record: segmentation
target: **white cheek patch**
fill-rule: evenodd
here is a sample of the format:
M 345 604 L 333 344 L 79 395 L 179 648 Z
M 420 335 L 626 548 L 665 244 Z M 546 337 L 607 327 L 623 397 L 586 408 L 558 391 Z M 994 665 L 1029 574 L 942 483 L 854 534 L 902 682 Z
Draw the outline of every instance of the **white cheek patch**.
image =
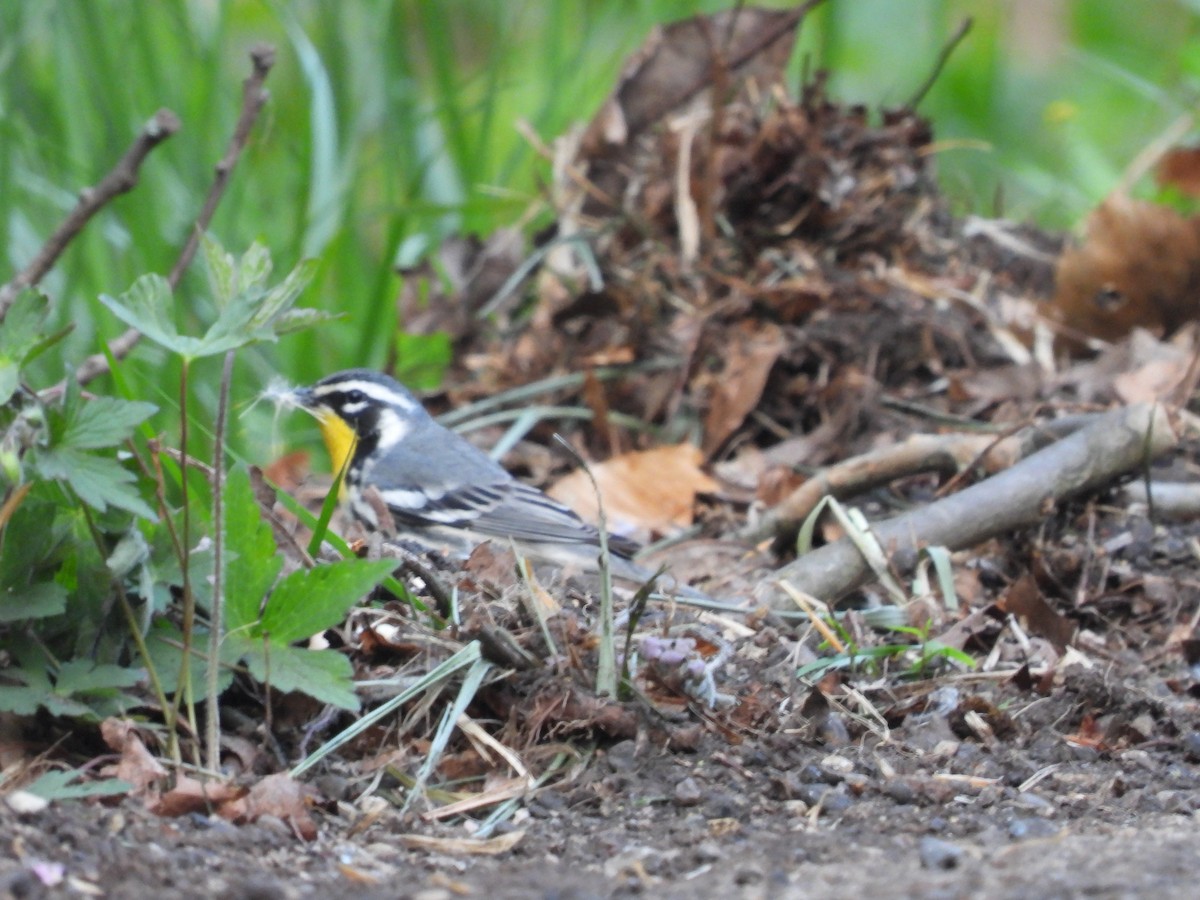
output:
M 393 409 L 383 409 L 380 413 L 376 426 L 379 438 L 379 446 L 386 448 L 397 446 L 407 435 L 411 429 L 410 424 L 403 420 Z
M 348 403 L 343 405 L 340 412 L 345 415 L 355 415 L 366 409 L 369 404 L 366 400 L 353 403 Z

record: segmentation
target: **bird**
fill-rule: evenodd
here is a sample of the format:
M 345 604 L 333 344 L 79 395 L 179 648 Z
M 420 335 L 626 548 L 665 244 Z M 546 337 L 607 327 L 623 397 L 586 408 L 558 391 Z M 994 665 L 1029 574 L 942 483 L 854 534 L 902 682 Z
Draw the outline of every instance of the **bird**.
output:
M 293 400 L 316 418 L 335 469 L 345 466 L 344 484 L 350 512 L 370 529 L 402 534 L 424 547 L 464 558 L 479 544 L 490 539 L 509 541 L 524 555 L 561 564 L 575 563 L 594 571 L 598 566 L 601 532 L 564 505 L 518 479 L 467 440 L 436 421 L 413 394 L 393 377 L 370 369 L 356 368 L 330 374 L 310 386 L 292 390 Z M 621 536 L 607 536 L 610 570 L 619 577 L 643 580 L 647 573 L 631 561 L 640 545 Z

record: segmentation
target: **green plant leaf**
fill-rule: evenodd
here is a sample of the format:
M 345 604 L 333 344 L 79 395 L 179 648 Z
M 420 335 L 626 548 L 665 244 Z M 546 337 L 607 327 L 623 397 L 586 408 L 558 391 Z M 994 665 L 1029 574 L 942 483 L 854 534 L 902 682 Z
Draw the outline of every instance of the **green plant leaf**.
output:
M 178 690 L 182 658 L 183 637 L 179 626 L 164 619 L 155 621 L 145 639 L 151 662 L 158 675 L 163 690 L 168 693 Z M 189 679 L 192 685 L 204 685 L 207 671 L 207 655 L 202 648 L 208 647 L 208 628 L 197 627 L 193 633 Z M 235 665 L 239 662 L 242 646 L 223 642 L 220 651 L 221 670 L 218 680 L 218 691 L 224 691 L 232 683 Z
M 282 692 L 302 692 L 323 702 L 348 710 L 357 711 L 360 704 L 354 690 L 353 668 L 348 658 L 333 650 L 311 650 L 268 642 L 265 647 L 263 642 L 240 636 L 230 636 L 226 640 L 244 661 L 251 675 L 260 682 Z
M 76 449 L 95 449 L 116 446 L 131 437 L 136 427 L 156 412 L 158 407 L 152 403 L 136 401 L 128 401 L 107 397 L 96 397 L 80 405 L 68 421 L 62 440 L 63 444 Z
M 137 477 L 114 459 L 83 452 L 70 447 L 63 447 L 38 454 L 36 469 L 42 477 L 65 482 L 90 506 L 103 513 L 111 506 L 126 510 L 150 521 L 157 521 L 156 515 L 133 488 Z
M 201 345 L 201 340 L 180 334 L 171 316 L 173 295 L 168 282 L 160 275 L 152 273 L 139 277 L 128 290 L 116 298 L 102 294 L 99 299 L 111 312 L 128 325 L 137 329 L 148 339 L 188 359 L 196 358 Z
M 350 608 L 391 573 L 396 563 L 389 560 L 368 561 L 349 559 L 294 572 L 281 581 L 269 599 L 256 632 L 268 634 L 272 643 L 285 644 L 308 637 L 341 622 Z
M 279 554 L 269 525 L 263 520 L 246 471 L 242 466 L 229 471 L 224 501 L 226 561 L 225 594 L 225 620 L 227 632 L 235 632 L 257 623 L 263 602 L 279 574 L 284 560 Z
M 0 330 L 0 405 L 7 403 L 18 387 L 21 366 L 41 341 L 41 331 L 47 318 L 49 302 L 45 296 L 31 290 L 25 290 L 18 295 L 3 321 L 3 326 Z
M 273 334 L 277 332 L 274 325 L 281 315 L 291 310 L 299 296 L 307 287 L 316 273 L 318 266 L 318 261 L 314 259 L 306 259 L 297 264 L 281 283 L 267 291 L 260 301 L 251 325 L 256 329 L 270 327 Z
M 134 789 L 132 785 L 120 779 L 105 779 L 97 781 L 80 781 L 86 774 L 78 770 L 53 770 L 45 773 L 23 788 L 27 792 L 51 801 L 79 799 L 100 796 L 114 796 L 128 793 Z
M 51 581 L 47 581 L 16 587 L 0 588 L 0 624 L 30 619 L 45 618 L 62 614 L 66 611 L 67 592 L 64 587 Z

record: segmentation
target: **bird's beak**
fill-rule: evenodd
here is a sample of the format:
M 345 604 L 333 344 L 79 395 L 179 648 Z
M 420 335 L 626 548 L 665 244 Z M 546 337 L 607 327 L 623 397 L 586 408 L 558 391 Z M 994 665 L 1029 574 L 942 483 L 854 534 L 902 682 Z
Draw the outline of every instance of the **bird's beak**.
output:
M 291 398 L 294 403 L 308 410 L 313 411 L 315 407 L 315 398 L 312 389 L 308 387 L 297 387 L 292 389 L 291 394 Z
M 329 409 L 318 402 L 311 388 L 297 387 L 292 390 L 291 397 L 294 403 L 316 418 L 329 455 L 333 471 L 336 474 L 344 468 L 352 455 L 357 438 L 355 433 L 349 424 Z

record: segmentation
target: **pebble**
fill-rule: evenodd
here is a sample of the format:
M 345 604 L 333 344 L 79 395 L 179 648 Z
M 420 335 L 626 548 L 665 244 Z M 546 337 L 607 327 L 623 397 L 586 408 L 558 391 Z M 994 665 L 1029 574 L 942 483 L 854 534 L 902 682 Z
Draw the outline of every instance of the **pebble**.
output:
M 1060 827 L 1045 818 L 1039 817 L 1016 817 L 1009 821 L 1007 828 L 1009 836 L 1016 840 L 1047 838 L 1051 837 L 1058 833 Z
M 920 839 L 918 852 L 921 864 L 925 869 L 948 870 L 957 868 L 963 855 L 963 850 L 957 845 L 935 837 L 925 836 Z
M 890 779 L 884 783 L 882 790 L 883 794 L 898 803 L 905 804 L 910 804 L 916 801 L 917 797 L 915 789 L 907 781 L 899 779 Z
M 615 773 L 624 773 L 632 771 L 636 766 L 636 742 L 632 740 L 623 740 L 609 747 L 605 755 L 605 760 L 610 769 Z
M 1181 741 L 1181 747 L 1186 758 L 1192 762 L 1200 762 L 1200 732 L 1192 731 L 1184 735 Z
M 677 806 L 686 807 L 698 805 L 703 797 L 703 790 L 695 778 L 690 776 L 684 778 L 675 785 L 673 793 L 674 801 Z

